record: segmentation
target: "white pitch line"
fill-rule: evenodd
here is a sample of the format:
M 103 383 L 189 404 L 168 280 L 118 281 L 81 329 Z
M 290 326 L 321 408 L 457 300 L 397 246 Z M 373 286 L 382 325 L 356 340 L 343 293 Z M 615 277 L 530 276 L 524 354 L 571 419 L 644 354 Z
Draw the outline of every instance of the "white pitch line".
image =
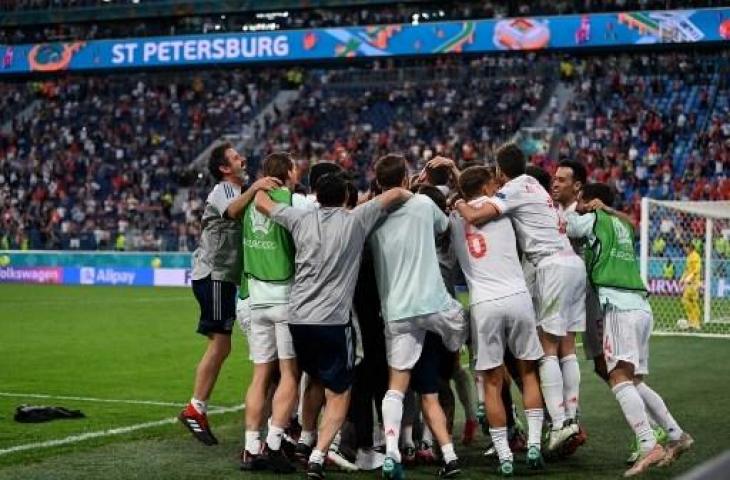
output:
M 720 334 L 687 332 L 652 332 L 651 335 L 653 336 L 676 337 L 690 337 L 703 338 L 726 339 L 730 339 L 730 334 L 726 334 L 724 333 Z
M 187 403 L 179 403 L 145 400 L 111 399 L 88 397 L 65 396 L 59 395 L 24 393 L 0 392 L 0 397 L 38 398 L 59 400 L 82 401 L 90 402 L 111 403 L 137 404 L 142 405 L 166 406 L 173 407 L 185 407 Z
M 0 449 L 0 456 L 18 452 L 71 444 L 95 438 L 124 434 L 135 431 L 174 423 L 178 421 L 177 417 L 173 417 L 162 420 L 142 423 L 124 427 L 115 428 L 66 437 L 61 439 L 19 445 L 3 449 Z M 245 403 L 231 407 L 224 407 L 209 411 L 209 415 L 213 415 L 238 411 L 245 409 Z

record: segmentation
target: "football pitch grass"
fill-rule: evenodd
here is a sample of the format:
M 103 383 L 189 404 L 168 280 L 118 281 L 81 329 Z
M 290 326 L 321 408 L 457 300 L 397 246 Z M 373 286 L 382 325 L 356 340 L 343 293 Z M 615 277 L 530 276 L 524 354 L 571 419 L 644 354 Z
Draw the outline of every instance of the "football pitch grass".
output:
M 195 366 L 203 351 L 205 340 L 195 333 L 197 306 L 189 289 L 28 286 L 1 285 L 0 290 L 0 359 L 0 479 L 133 478 L 168 478 L 265 479 L 275 475 L 241 473 L 237 467 L 242 435 L 242 396 L 251 374 L 245 339 L 236 329 L 233 351 L 220 376 L 211 404 L 232 410 L 209 417 L 221 444 L 208 448 L 195 441 L 174 418 L 190 396 Z M 730 448 L 730 418 L 727 407 L 730 390 L 726 360 L 730 360 L 730 339 L 657 337 L 653 339 L 650 383 L 664 396 L 679 422 L 696 438 L 695 448 L 672 467 L 648 473 L 645 478 L 671 478 Z M 581 408 L 589 442 L 572 458 L 548 464 L 546 472 L 528 472 L 522 465 L 523 457 L 518 454 L 516 477 L 563 479 L 617 479 L 623 471 L 631 434 L 610 391 L 592 373 L 590 364 L 581 360 L 582 377 Z M 15 407 L 22 404 L 63 406 L 84 411 L 86 418 L 25 425 L 12 420 Z M 480 456 L 484 439 L 480 434 L 474 447 L 456 446 L 464 467 L 463 478 L 496 477 L 496 465 Z M 378 472 L 351 474 L 328 470 L 328 478 L 378 479 Z M 407 478 L 433 478 L 436 467 L 408 469 Z

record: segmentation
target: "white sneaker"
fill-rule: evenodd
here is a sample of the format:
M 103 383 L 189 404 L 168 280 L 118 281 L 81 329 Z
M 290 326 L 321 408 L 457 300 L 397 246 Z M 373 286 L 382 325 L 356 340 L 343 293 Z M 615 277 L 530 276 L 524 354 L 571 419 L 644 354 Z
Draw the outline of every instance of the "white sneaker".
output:
M 564 425 L 560 430 L 551 430 L 548 441 L 547 450 L 550 452 L 558 451 L 569 439 L 578 434 L 579 427 L 576 423 L 571 422 L 571 423 Z
M 666 451 L 660 444 L 656 444 L 654 448 L 648 452 L 643 453 L 632 467 L 624 472 L 623 476 L 626 478 L 638 475 L 646 471 L 653 466 L 659 464 L 666 457 Z
M 339 450 L 336 446 L 332 445 L 327 453 L 327 459 L 336 465 L 341 469 L 347 471 L 358 471 L 359 469 L 358 465 L 349 461 Z
M 664 459 L 659 464 L 660 467 L 669 465 L 677 459 L 685 452 L 691 449 L 694 442 L 694 440 L 687 432 L 683 432 L 679 440 L 673 441 L 669 441 L 666 447 L 666 454 Z
M 355 463 L 360 470 L 370 471 L 382 468 L 383 463 L 385 459 L 385 455 L 373 449 L 358 449 L 357 456 Z

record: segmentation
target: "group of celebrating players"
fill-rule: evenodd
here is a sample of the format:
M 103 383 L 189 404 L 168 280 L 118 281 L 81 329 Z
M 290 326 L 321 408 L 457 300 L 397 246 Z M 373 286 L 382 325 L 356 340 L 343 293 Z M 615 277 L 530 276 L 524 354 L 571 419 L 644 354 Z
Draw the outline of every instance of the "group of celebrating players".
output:
M 340 167 L 326 162 L 313 166 L 310 176 L 311 195 L 296 192 L 294 163 L 288 153 L 272 153 L 263 162 L 263 177 L 244 190 L 246 161 L 228 143 L 213 149 L 208 168 L 218 182 L 206 201 L 200 245 L 193 255 L 192 286 L 201 309 L 198 332 L 208 337 L 208 347 L 197 368 L 193 398 L 178 418 L 198 439 L 208 445 L 217 443 L 206 418 L 207 404 L 219 371 L 231 348 L 231 335 L 237 314 L 248 340 L 254 375 L 246 393 L 245 444 L 241 454 L 241 469 L 292 473 L 297 462 L 305 463 L 308 478 L 323 479 L 326 459 L 348 469 L 381 467 L 383 478 L 403 479 L 403 464 L 435 458 L 430 444 L 435 441 L 441 462 L 439 477 L 454 477 L 462 471 L 452 442 L 453 398 L 448 381 L 453 378 L 468 413 L 463 441 L 474 439 L 474 412 L 463 390 L 474 386 L 459 363 L 459 350 L 467 344 L 500 475 L 511 476 L 514 470 L 513 448 L 525 450 L 527 469 L 544 469 L 544 456 L 571 455 L 588 437 L 579 422 L 580 371 L 576 354 L 576 333 L 583 332 L 584 351 L 615 396 L 638 444 L 626 477 L 671 463 L 692 446 L 693 438 L 678 425 L 662 399 L 646 382 L 652 313 L 639 272 L 632 224 L 623 214 L 612 209 L 613 195 L 607 184 L 587 184 L 585 167 L 573 161 L 561 162 L 552 181 L 547 173 L 527 164 L 523 152 L 513 143 L 499 148 L 495 168 L 475 164 L 460 171 L 452 160 L 440 156 L 430 160 L 420 174 L 409 176 L 404 156 L 389 153 L 377 161 L 370 191 L 362 199 Z M 525 442 L 516 441 L 510 386 L 513 380 L 521 392 L 527 425 Z M 467 312 L 453 294 L 461 274 L 470 294 Z M 341 447 L 349 438 L 358 460 L 346 459 Z M 414 428 L 421 431 L 422 449 L 415 449 Z M 268 417 L 268 430 L 263 442 L 260 433 Z

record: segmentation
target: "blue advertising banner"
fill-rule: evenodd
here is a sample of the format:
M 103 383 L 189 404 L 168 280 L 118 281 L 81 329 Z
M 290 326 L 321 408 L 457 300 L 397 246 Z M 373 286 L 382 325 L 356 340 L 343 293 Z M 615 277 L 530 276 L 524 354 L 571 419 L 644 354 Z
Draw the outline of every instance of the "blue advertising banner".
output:
M 258 33 L 218 34 L 65 42 L 10 46 L 0 46 L 0 74 L 76 70 L 205 65 L 274 61 L 298 61 L 361 57 L 409 56 L 461 52 L 490 52 L 510 50 L 538 50 L 549 49 L 610 47 L 666 43 L 693 43 L 730 41 L 730 8 L 687 10 L 630 12 L 542 17 L 532 17 L 427 23 L 419 25 L 408 24 L 279 31 Z
M 105 267 L 92 267 L 70 268 L 63 268 L 63 284 L 98 285 L 110 285 L 115 286 L 119 285 L 132 286 L 152 286 L 154 283 L 154 274 L 152 268 L 127 268 Z

